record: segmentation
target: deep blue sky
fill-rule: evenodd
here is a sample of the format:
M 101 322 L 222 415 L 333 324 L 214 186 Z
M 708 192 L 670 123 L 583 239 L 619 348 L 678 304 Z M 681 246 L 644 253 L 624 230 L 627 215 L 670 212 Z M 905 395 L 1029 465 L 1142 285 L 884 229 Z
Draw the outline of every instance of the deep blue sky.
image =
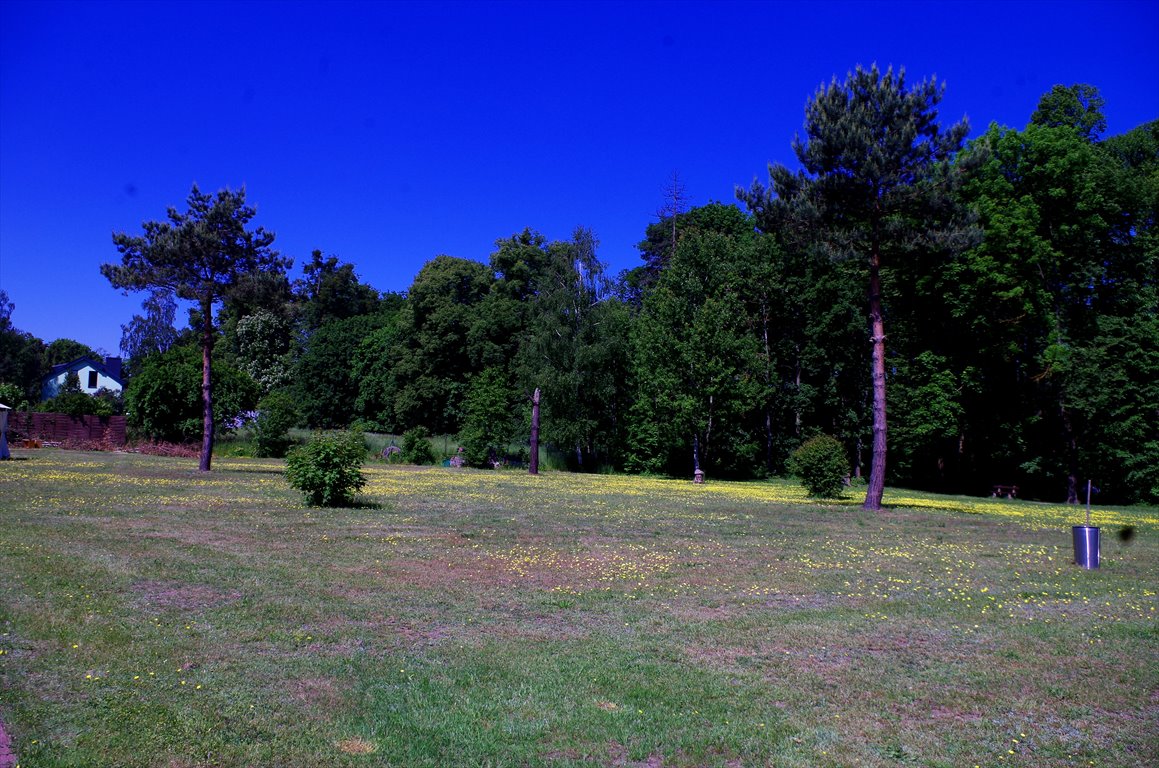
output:
M 0 286 L 16 304 L 13 324 L 48 341 L 64 336 L 117 353 L 121 326 L 140 308 L 141 295 L 121 296 L 98 274 L 99 263 L 117 260 L 112 232 L 140 233 L 141 221 L 163 218 L 169 205 L 181 207 L 194 181 L 205 191 L 244 186 L 263 226 L 277 233 L 276 246 L 301 264 L 315 247 L 355 265 L 360 278 L 381 290 L 405 290 L 423 264 L 440 253 L 487 260 L 495 240 L 531 226 L 552 239 L 567 238 L 578 224 L 594 229 L 613 273 L 640 263 L 634 246 L 662 203 L 665 181 L 678 169 L 693 204 L 734 200 L 734 187 L 765 179 L 769 161 L 793 163 L 790 141 L 802 126 L 804 104 L 820 85 L 860 64 L 904 66 L 911 82 L 935 75 L 947 84 L 942 123 L 968 116 L 976 136 L 992 122 L 1020 128 L 1052 84 L 1090 83 L 1102 90 L 1110 135 L 1159 117 L 1159 2 L 664 2 L 515 3 L 39 2 L 0 0 Z

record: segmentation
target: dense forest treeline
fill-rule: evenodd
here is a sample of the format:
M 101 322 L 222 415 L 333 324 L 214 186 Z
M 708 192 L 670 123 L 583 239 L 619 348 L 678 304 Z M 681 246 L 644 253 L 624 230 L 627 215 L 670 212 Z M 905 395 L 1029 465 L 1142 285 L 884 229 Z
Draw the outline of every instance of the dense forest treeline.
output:
M 215 386 L 223 416 L 268 402 L 292 403 L 302 426 L 402 432 L 418 427 L 496 451 L 527 440 L 531 391 L 542 391 L 542 440 L 564 454 L 574 470 L 614 469 L 690 476 L 695 465 L 715 477 L 761 477 L 784 472 L 790 453 L 812 434 L 831 433 L 847 447 L 852 475 L 868 474 L 874 438 L 873 345 L 880 339 L 887 389 L 889 483 L 938 491 L 988 494 L 994 484 L 1017 484 L 1026 497 L 1060 500 L 1092 478 L 1104 502 L 1159 502 L 1159 120 L 1107 138 L 1098 91 L 1084 85 L 1053 88 L 1021 130 L 995 125 L 974 140 L 951 147 L 920 173 L 904 161 L 896 190 L 876 189 L 869 208 L 900 200 L 887 216 L 851 225 L 852 194 L 825 164 L 817 131 L 794 144 L 805 171 L 772 168 L 771 184 L 737 192 L 745 207 L 722 202 L 687 208 L 675 179 L 661 218 L 644 227 L 640 267 L 610 276 L 599 258 L 597 235 L 580 227 L 568 240 L 549 241 L 531 228 L 498 240 L 487 262 L 441 255 L 426 264 L 405 293 L 382 293 L 360 281 L 354 266 L 316 250 L 296 281 L 277 269 L 255 274 L 224 301 L 216 317 Z M 159 290 L 122 329 L 131 378 L 126 397 L 138 428 L 159 439 L 197 439 L 201 317 L 178 333 L 172 294 Z M 36 340 L 12 328 L 9 305 L 0 318 L 4 350 L 0 379 L 32 390 Z M 850 256 L 871 230 L 885 257 L 878 263 Z M 880 286 L 881 333 L 866 319 L 874 286 Z M 160 417 L 145 403 L 167 402 L 176 413 Z

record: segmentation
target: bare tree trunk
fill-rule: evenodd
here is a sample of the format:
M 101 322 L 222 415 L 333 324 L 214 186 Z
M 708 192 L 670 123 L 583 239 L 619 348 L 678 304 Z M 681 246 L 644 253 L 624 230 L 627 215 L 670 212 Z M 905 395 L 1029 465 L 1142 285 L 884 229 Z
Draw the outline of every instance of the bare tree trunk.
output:
M 765 450 L 765 454 L 766 470 L 771 474 L 773 471 L 773 431 L 771 413 L 766 405 L 765 414 L 765 439 L 766 443 Z
M 799 344 L 795 347 L 794 377 L 794 395 L 794 433 L 797 438 L 801 438 L 803 416 L 802 418 L 800 391 L 801 391 L 802 367 Z
M 529 470 L 529 474 L 534 475 L 538 474 L 539 454 L 539 431 L 540 409 L 540 389 L 536 388 L 533 393 L 530 441 Z
M 203 416 L 203 436 L 200 458 L 199 471 L 206 472 L 211 470 L 214 428 L 212 405 L 211 360 L 214 342 L 212 320 L 212 303 L 203 301 L 201 307 L 203 315 L 203 336 L 202 341 L 203 363 L 202 392 Z
M 762 329 L 764 345 L 764 380 L 766 392 L 763 397 L 765 404 L 764 408 L 765 446 L 765 457 L 766 471 L 772 475 L 773 469 L 773 435 L 771 411 L 768 405 L 768 393 L 772 388 L 771 382 L 772 376 L 771 351 L 769 337 L 769 311 L 767 301 L 762 300 Z
M 869 311 L 872 337 L 873 441 L 870 473 L 864 507 L 868 510 L 880 510 L 884 493 L 887 441 L 885 339 L 882 305 L 882 295 L 880 269 L 880 253 L 875 245 L 871 255 L 870 266 Z

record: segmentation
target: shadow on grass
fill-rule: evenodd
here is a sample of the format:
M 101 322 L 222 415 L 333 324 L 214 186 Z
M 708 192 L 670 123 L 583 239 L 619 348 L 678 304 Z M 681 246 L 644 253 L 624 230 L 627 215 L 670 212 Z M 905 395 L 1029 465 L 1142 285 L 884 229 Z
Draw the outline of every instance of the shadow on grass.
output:
M 364 499 L 357 499 L 351 503 L 328 506 L 324 505 L 313 505 L 307 504 L 308 509 L 333 511 L 344 510 L 381 510 L 386 509 L 382 503 Z
M 278 475 L 280 476 L 285 474 L 284 469 L 268 468 L 243 468 L 229 467 L 227 471 L 232 472 L 238 472 L 246 474 L 257 474 Z

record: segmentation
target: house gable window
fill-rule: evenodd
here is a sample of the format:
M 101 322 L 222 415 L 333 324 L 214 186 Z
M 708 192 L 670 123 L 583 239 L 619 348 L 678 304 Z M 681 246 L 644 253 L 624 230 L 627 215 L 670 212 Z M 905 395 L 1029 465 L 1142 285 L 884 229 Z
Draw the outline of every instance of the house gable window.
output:
M 98 373 L 94 370 L 90 370 L 88 373 L 88 389 L 96 389 L 98 384 Z

